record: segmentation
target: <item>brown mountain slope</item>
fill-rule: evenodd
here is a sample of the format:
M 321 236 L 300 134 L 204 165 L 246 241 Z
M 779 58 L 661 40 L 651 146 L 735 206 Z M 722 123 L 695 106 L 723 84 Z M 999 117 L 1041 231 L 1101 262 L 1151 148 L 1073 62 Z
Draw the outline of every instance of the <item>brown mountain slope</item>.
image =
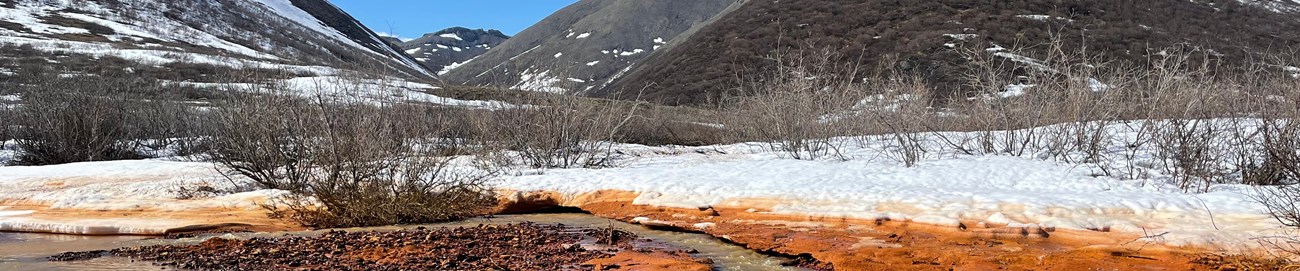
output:
M 787 59 L 794 55 L 808 55 L 830 51 L 839 63 L 856 63 L 872 67 L 886 58 L 896 58 L 895 69 L 921 76 L 944 95 L 967 90 L 960 79 L 963 63 L 960 50 L 979 52 L 991 47 L 1040 44 L 1052 40 L 1052 32 L 1060 36 L 1068 48 L 1086 46 L 1091 53 L 1102 54 L 1107 58 L 1140 63 L 1163 49 L 1176 45 L 1189 45 L 1201 48 L 1230 63 L 1244 63 L 1254 53 L 1282 49 L 1300 44 L 1300 17 L 1292 12 L 1300 3 L 1283 1 L 1253 2 L 1249 4 L 1231 0 L 1197 1 L 1165 0 L 1146 1 L 1106 0 L 1013 1 L 909 0 L 881 1 L 802 0 L 798 1 L 752 1 L 701 30 L 690 39 L 667 51 L 658 52 L 607 87 L 594 92 L 595 96 L 628 97 L 627 93 L 644 92 L 644 98 L 669 104 L 704 104 L 744 82 L 759 80 L 777 65 L 775 59 Z

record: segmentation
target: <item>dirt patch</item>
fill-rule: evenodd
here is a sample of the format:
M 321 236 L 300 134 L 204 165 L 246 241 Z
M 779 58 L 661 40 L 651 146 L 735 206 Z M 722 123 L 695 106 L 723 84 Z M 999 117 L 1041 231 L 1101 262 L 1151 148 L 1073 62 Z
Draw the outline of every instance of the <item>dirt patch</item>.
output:
M 598 265 L 605 270 L 710 270 L 709 262 L 694 260 L 686 252 L 667 250 L 643 250 L 633 245 L 636 237 L 630 233 L 608 230 L 532 224 L 512 224 L 508 225 L 483 225 L 467 228 L 416 229 L 386 232 L 356 232 L 334 231 L 313 237 L 256 238 L 245 240 L 214 238 L 196 245 L 168 245 L 118 249 L 106 251 L 72 252 L 49 257 L 53 261 L 85 260 L 110 255 L 154 262 L 164 266 L 195 270 L 591 270 Z
M 977 223 L 964 223 L 959 227 L 948 227 L 902 221 L 872 220 L 781 215 L 766 213 L 748 208 L 668 208 L 631 204 L 637 193 L 604 191 L 576 197 L 560 197 L 553 193 L 540 193 L 514 198 L 537 200 L 541 202 L 561 202 L 567 206 L 575 206 L 598 216 L 658 227 L 706 233 L 757 251 L 794 257 L 801 260 L 791 264 L 819 270 L 1130 270 L 1220 270 L 1224 267 L 1241 266 L 1233 270 L 1279 270 L 1285 262 L 1246 256 L 1220 256 L 1208 250 L 1165 246 L 1153 243 L 1133 242 L 1142 236 L 1116 232 L 1076 231 L 1048 228 L 966 227 Z

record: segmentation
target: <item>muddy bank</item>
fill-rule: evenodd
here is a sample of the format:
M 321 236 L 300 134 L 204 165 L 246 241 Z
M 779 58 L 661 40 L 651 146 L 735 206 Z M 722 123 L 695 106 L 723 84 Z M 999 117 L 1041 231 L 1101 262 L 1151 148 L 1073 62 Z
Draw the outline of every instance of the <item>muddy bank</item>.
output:
M 692 258 L 687 250 L 654 245 L 628 232 L 610 229 L 597 229 L 523 223 L 452 228 L 422 228 L 394 231 L 372 231 L 360 232 L 332 231 L 316 236 L 253 238 L 245 240 L 214 238 L 195 245 L 163 245 L 123 248 L 103 251 L 71 252 L 49 257 L 53 261 L 80 261 L 106 256 L 126 257 L 171 267 L 193 270 L 700 270 L 711 270 L 710 261 Z
M 1147 270 L 1282 270 L 1288 263 L 1266 256 L 1231 256 L 1212 250 L 1189 247 L 1172 247 L 1161 244 L 1158 239 L 1137 234 L 1105 231 L 1077 231 L 1047 228 L 1020 228 L 970 223 L 949 227 L 907 221 L 871 220 L 774 214 L 757 204 L 743 208 L 702 207 L 698 208 L 673 208 L 632 204 L 637 193 L 618 191 L 602 191 L 573 197 L 547 192 L 515 194 L 504 209 L 510 212 L 525 213 L 531 209 L 550 205 L 580 208 L 597 216 L 640 224 L 658 229 L 705 233 L 753 250 L 800 259 L 802 266 L 824 270 Z

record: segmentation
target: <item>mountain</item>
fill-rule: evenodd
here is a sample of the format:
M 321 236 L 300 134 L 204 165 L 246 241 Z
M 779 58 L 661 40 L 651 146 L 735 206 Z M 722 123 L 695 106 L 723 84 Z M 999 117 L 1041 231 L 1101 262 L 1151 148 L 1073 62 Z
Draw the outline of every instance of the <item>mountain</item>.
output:
M 1141 1 L 1113 0 L 1015 1 L 910 0 L 887 1 L 802 0 L 798 1 L 750 1 L 706 25 L 689 38 L 632 66 L 628 73 L 607 86 L 589 91 L 590 96 L 627 97 L 642 93 L 644 99 L 670 104 L 702 104 L 716 99 L 729 90 L 772 74 L 779 59 L 813 57 L 825 53 L 832 56 L 831 62 L 871 67 L 890 59 L 890 68 L 921 76 L 942 95 L 975 92 L 961 79 L 966 62 L 962 52 L 972 52 L 1032 65 L 1051 47 L 1042 45 L 1059 37 L 1067 51 L 1085 50 L 1115 60 L 1138 63 L 1167 55 L 1170 47 L 1195 48 L 1232 65 L 1252 61 L 1259 54 L 1286 49 L 1300 43 L 1300 1 L 1286 0 L 1251 1 L 1239 0 L 1161 0 Z M 1005 49 L 1026 46 L 1023 56 Z M 554 52 L 568 55 L 585 51 Z
M 581 0 L 551 15 L 479 57 L 443 75 L 441 79 L 451 83 L 505 87 L 533 91 L 558 92 L 576 92 L 600 88 L 654 52 L 668 48 L 693 31 L 697 26 L 705 24 L 742 2 L 738 0 L 649 1 L 635 0 Z
M 461 27 L 454 27 L 432 33 L 426 34 L 419 38 L 399 43 L 399 47 L 429 69 L 440 75 L 444 74 L 477 57 L 511 38 L 497 30 L 469 29 Z
M 298 76 L 319 76 L 336 74 L 342 71 L 377 71 L 408 78 L 432 78 L 432 73 L 342 10 L 325 0 L 190 0 L 144 1 L 110 0 L 86 1 L 0 0 L 0 69 L 11 75 L 39 69 L 59 70 L 65 74 L 80 74 L 121 76 L 138 75 L 174 81 L 201 82 L 214 80 L 218 73 L 227 74 L 240 70 L 260 70 L 266 72 L 286 70 Z

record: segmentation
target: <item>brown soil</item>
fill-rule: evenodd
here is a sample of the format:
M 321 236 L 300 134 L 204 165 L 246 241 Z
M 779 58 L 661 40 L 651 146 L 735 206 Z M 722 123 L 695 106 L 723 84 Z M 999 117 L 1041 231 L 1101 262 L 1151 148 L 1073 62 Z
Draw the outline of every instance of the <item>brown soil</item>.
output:
M 477 227 L 404 230 L 388 232 L 356 232 L 334 231 L 313 237 L 254 238 L 247 240 L 213 238 L 196 245 L 169 245 L 119 249 L 108 251 L 75 252 L 56 255 L 49 259 L 58 261 L 83 260 L 109 255 L 119 256 L 158 263 L 165 266 L 194 270 L 594 270 L 709 270 L 710 265 L 679 251 L 650 250 L 643 252 L 632 244 L 636 237 L 629 233 L 600 229 L 587 229 L 531 224 L 481 225 Z
M 1132 270 L 1278 270 L 1284 267 L 1284 261 L 1244 256 L 1226 257 L 1194 248 L 1171 247 L 1139 241 L 1140 234 L 1094 231 L 1072 231 L 1046 228 L 964 227 L 945 227 L 900 221 L 850 219 L 769 214 L 755 209 L 721 208 L 689 209 L 657 207 L 631 204 L 637 193 L 605 191 L 567 198 L 551 193 L 536 193 L 515 197 L 524 206 L 538 206 L 553 202 L 580 208 L 599 216 L 632 222 L 635 217 L 646 217 L 652 220 L 644 223 L 654 227 L 701 232 L 722 238 L 755 250 L 809 258 L 801 266 L 825 270 Z M 698 223 L 714 223 L 709 227 L 702 229 L 694 227 Z M 752 205 L 761 205 L 762 200 L 754 200 Z

